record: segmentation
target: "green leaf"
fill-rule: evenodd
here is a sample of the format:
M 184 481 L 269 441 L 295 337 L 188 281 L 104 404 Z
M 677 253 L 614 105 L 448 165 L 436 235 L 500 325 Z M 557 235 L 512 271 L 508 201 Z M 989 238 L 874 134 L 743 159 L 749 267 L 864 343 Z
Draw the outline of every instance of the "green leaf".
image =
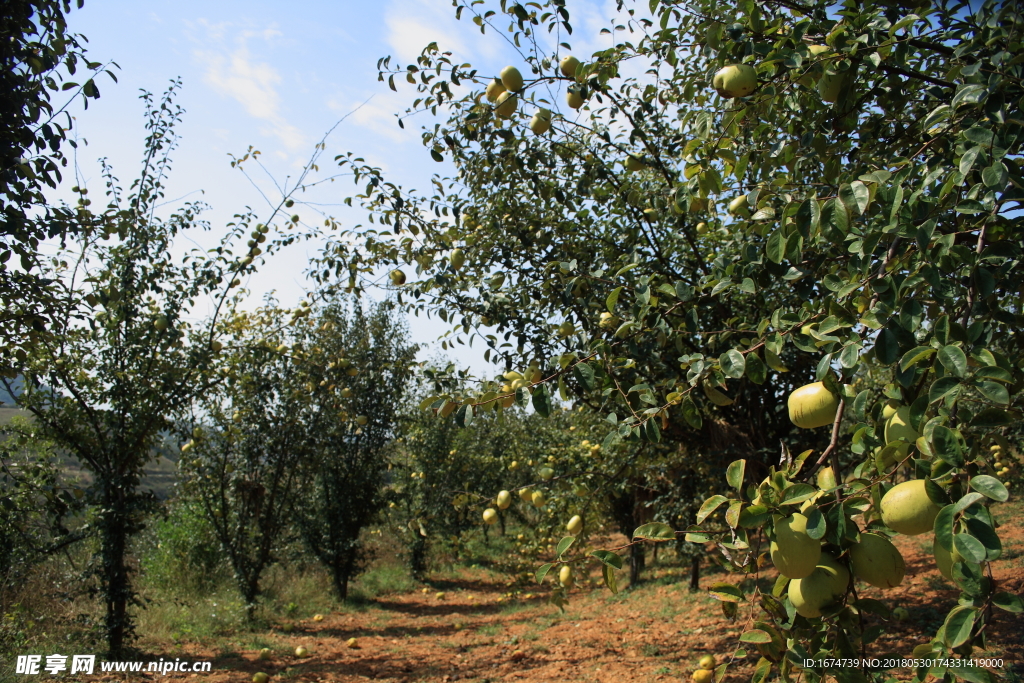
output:
M 720 357 L 720 364 L 723 372 L 726 376 L 734 379 L 738 379 L 743 377 L 745 370 L 745 359 L 742 353 L 732 348 Z
M 983 668 L 970 665 L 950 667 L 947 671 L 953 674 L 956 678 L 968 681 L 971 683 L 993 683 L 993 679 L 989 671 Z
M 932 384 L 929 390 L 928 398 L 930 403 L 934 403 L 944 398 L 951 393 L 959 390 L 960 384 L 958 379 L 954 377 L 943 377 Z
M 953 547 L 953 527 L 956 515 L 955 505 L 947 505 L 940 510 L 934 522 L 934 531 L 936 541 L 947 551 L 951 551 Z
M 532 397 L 532 403 L 535 410 L 541 417 L 546 418 L 550 416 L 551 412 L 551 405 L 549 396 L 546 385 L 541 384 L 535 387 Z
M 576 536 L 568 536 L 562 538 L 557 545 L 555 553 L 557 557 L 561 557 L 576 541 Z
M 602 564 L 610 566 L 616 569 L 620 569 L 623 565 L 622 557 L 613 552 L 605 550 L 594 550 L 589 554 L 599 560 Z
M 1011 424 L 1012 420 L 1011 416 L 1006 411 L 996 408 L 986 408 L 978 413 L 971 419 L 970 424 L 977 427 L 999 427 Z
M 470 404 L 465 404 L 458 409 L 455 414 L 455 421 L 458 427 L 462 428 L 467 427 L 472 423 L 474 414 L 473 406 Z
M 989 498 L 999 502 L 1004 502 L 1008 500 L 1009 494 L 1004 484 L 994 477 L 987 475 L 979 475 L 974 477 L 970 481 L 970 487 L 975 490 L 983 494 Z
M 697 513 L 696 518 L 697 523 L 700 524 L 719 507 L 728 500 L 725 496 L 719 495 L 715 495 L 705 500 L 703 503 Z
M 772 641 L 771 635 L 765 631 L 758 629 L 752 629 L 741 634 L 739 638 L 740 642 L 760 644 L 771 643 Z
M 614 595 L 618 592 L 616 579 L 614 574 L 615 568 L 608 564 L 602 564 L 602 574 L 605 584 Z
M 695 403 L 688 394 L 683 400 L 680 406 L 681 411 L 685 420 L 693 429 L 697 430 L 701 429 L 702 423 L 702 418 L 698 409 Z
M 931 440 L 933 453 L 944 461 L 956 466 L 960 466 L 964 463 L 959 442 L 954 431 L 944 426 L 940 425 L 933 428 Z
M 635 529 L 632 536 L 633 541 L 640 539 L 658 541 L 671 540 L 675 540 L 675 533 L 673 529 L 666 524 L 658 522 L 652 522 L 640 526 Z
M 656 416 L 652 416 L 643 424 L 643 435 L 646 440 L 652 443 L 660 443 L 661 439 L 661 435 Z
M 763 384 L 766 379 L 767 373 L 767 368 L 755 351 L 747 354 L 745 359 L 746 375 L 752 382 L 759 385 Z
M 954 512 L 959 513 L 965 510 L 979 501 L 984 499 L 983 495 L 977 492 L 970 492 L 959 499 L 954 505 Z
M 746 461 L 741 459 L 732 462 L 728 467 L 726 473 L 727 484 L 738 492 L 741 492 L 743 483 Z
M 769 237 L 765 246 L 765 253 L 767 258 L 774 263 L 779 264 L 783 261 L 786 242 L 781 228 L 774 231 Z
M 882 329 L 876 337 L 874 348 L 875 356 L 880 364 L 889 365 L 896 362 L 899 352 L 899 345 L 896 336 L 888 329 Z
M 538 568 L 535 573 L 535 578 L 538 583 L 543 583 L 544 579 L 550 570 L 553 568 L 554 564 L 552 563 L 545 563 Z
M 992 598 L 992 604 L 1006 611 L 1013 613 L 1019 613 L 1024 612 L 1024 602 L 1019 596 L 1006 592 L 998 592 Z
M 938 353 L 938 359 L 947 371 L 956 376 L 962 378 L 966 373 L 968 367 L 966 354 L 957 346 L 947 345 L 942 348 Z
M 806 533 L 810 537 L 816 540 L 823 539 L 827 531 L 827 522 L 825 516 L 817 507 L 813 507 L 807 517 Z
M 946 645 L 950 647 L 958 647 L 969 640 L 974 625 L 977 612 L 976 608 L 963 606 L 958 606 L 949 613 L 945 621 L 944 638 Z
M 966 533 L 959 533 L 954 535 L 953 540 L 954 549 L 966 560 L 976 564 L 980 564 L 986 560 L 986 551 L 984 545 L 978 540 Z
M 526 387 L 520 387 L 515 390 L 515 403 L 521 407 L 525 407 L 530 404 L 531 397 L 530 390 Z
M 917 363 L 931 356 L 936 352 L 934 348 L 925 346 L 919 346 L 905 353 L 901 359 L 899 364 L 900 370 L 904 372 Z
M 715 599 L 726 602 L 740 602 L 744 600 L 745 596 L 741 589 L 731 584 L 723 582 L 717 582 L 710 587 L 709 594 Z
M 800 503 L 814 496 L 817 492 L 817 488 L 808 484 L 798 483 L 787 488 L 783 491 L 783 495 L 781 505 L 791 505 Z
M 574 376 L 581 385 L 587 391 L 593 391 L 595 387 L 594 377 L 595 377 L 593 368 L 587 363 L 580 362 L 573 366 L 573 372 Z
M 1009 393 L 1005 386 L 999 383 L 990 381 L 975 382 L 975 386 L 981 394 L 991 401 L 1006 406 L 1009 402 Z
M 613 313 L 617 303 L 619 297 L 623 289 L 621 286 L 616 288 L 610 293 L 606 299 L 606 307 L 609 313 Z

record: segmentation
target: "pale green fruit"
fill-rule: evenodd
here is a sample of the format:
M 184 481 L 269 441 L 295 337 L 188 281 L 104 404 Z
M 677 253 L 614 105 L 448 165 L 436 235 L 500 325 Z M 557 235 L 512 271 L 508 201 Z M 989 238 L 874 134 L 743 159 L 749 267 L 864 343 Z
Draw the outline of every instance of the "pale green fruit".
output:
M 883 420 L 889 420 L 897 411 L 900 406 L 896 401 L 891 400 L 883 407 L 881 415 Z
M 583 106 L 585 102 L 578 89 L 570 87 L 567 91 L 566 97 L 568 106 L 573 109 L 578 110 Z
M 574 515 L 569 521 L 566 526 L 566 528 L 569 534 L 575 536 L 582 530 L 583 524 L 581 517 L 578 515 Z
M 948 580 L 952 580 L 952 568 L 955 562 L 963 561 L 963 558 L 955 550 L 951 551 L 945 549 L 939 542 L 936 537 L 933 541 L 933 553 L 936 564 L 942 576 Z
M 788 595 L 797 613 L 807 618 L 820 617 L 822 608 L 840 600 L 845 595 L 850 579 L 848 570 L 829 555 L 822 553 L 819 563 L 808 577 L 791 581 L 788 590 Z
M 499 96 L 507 90 L 500 80 L 496 78 L 489 83 L 485 91 L 486 97 L 488 101 L 492 102 L 496 101 Z
M 506 509 L 510 506 L 511 502 L 511 496 L 510 492 L 506 490 L 501 490 L 497 496 L 496 501 L 497 507 L 502 510 Z
M 523 88 L 524 82 L 522 75 L 516 67 L 512 66 L 506 66 L 500 73 L 500 79 L 506 90 L 513 92 L 518 92 Z
M 355 418 L 355 422 L 360 426 L 364 426 L 368 424 L 368 416 L 360 415 Z
M 775 527 L 775 538 L 770 545 L 770 557 L 777 570 L 784 576 L 791 579 L 799 579 L 809 576 L 817 565 L 821 556 L 821 546 L 820 541 L 812 538 L 806 534 L 807 517 L 799 512 L 779 520 Z
M 541 135 L 547 132 L 551 126 L 551 113 L 549 109 L 541 108 L 531 117 L 530 126 L 531 130 L 536 134 Z
M 509 92 L 505 92 L 497 97 L 494 111 L 499 116 L 505 118 L 511 117 L 518 107 L 519 97 L 513 93 Z
M 358 648 L 358 642 L 356 638 L 354 637 L 350 637 L 346 642 L 346 646 L 350 648 Z
M 269 675 L 263 672 L 258 672 L 252 676 L 252 683 L 267 683 L 270 679 Z
M 342 397 L 346 398 L 350 398 L 353 394 L 353 392 L 350 388 L 346 387 L 342 389 L 340 393 Z
M 559 582 L 563 587 L 567 587 L 571 585 L 573 580 L 573 571 L 571 565 L 563 565 L 559 573 Z
M 546 501 L 545 497 L 543 493 L 539 491 L 532 492 L 531 501 L 534 506 L 539 508 L 544 506 Z
M 613 330 L 617 328 L 620 322 L 620 320 L 613 314 L 609 312 L 602 312 L 599 321 L 599 325 L 602 329 L 609 330 Z
M 533 492 L 529 488 L 524 488 L 519 491 L 519 496 L 524 503 L 531 503 L 532 501 Z
M 262 648 L 259 653 L 258 659 L 263 660 L 270 660 L 272 656 L 272 651 L 268 648 Z
M 628 171 L 639 171 L 647 167 L 640 158 L 635 155 L 631 154 L 627 156 L 627 157 L 624 163 L 625 167 Z
M 847 72 L 838 72 L 840 73 L 826 71 L 818 82 L 817 88 L 820 96 L 823 101 L 829 103 L 833 103 L 837 101 L 842 92 L 847 80 Z
M 306 647 L 300 646 L 295 649 L 295 657 L 306 657 L 309 653 Z
M 542 467 L 538 472 L 538 476 L 544 481 L 549 481 L 553 478 L 554 474 L 554 470 L 549 467 Z
M 484 511 L 482 516 L 483 520 L 486 524 L 491 525 L 498 523 L 498 516 L 496 510 L 489 508 Z
M 721 97 L 728 98 L 745 97 L 755 90 L 757 86 L 757 77 L 755 69 L 747 64 L 727 66 L 719 70 L 713 78 L 712 85 Z
M 874 534 L 866 533 L 861 535 L 861 541 L 850 549 L 851 565 L 855 576 L 869 584 L 883 589 L 890 588 L 900 585 L 904 577 L 906 568 L 904 560 L 896 547 L 887 538 Z
M 691 678 L 692 683 L 713 683 L 714 679 L 714 670 L 699 668 L 692 673 Z
M 162 332 L 167 330 L 169 326 L 169 322 L 166 316 L 161 315 L 157 316 L 154 322 L 154 326 L 157 330 Z
M 563 58 L 560 62 L 560 70 L 563 75 L 569 78 L 575 78 L 576 71 L 581 62 L 578 59 L 571 55 Z
M 897 607 L 892 610 L 892 618 L 898 622 L 902 622 L 909 618 L 909 612 L 906 608 L 902 607 Z
M 699 222 L 696 226 L 696 231 L 698 235 L 705 235 L 708 231 L 708 226 L 706 222 Z
M 801 428 L 808 429 L 820 427 L 833 424 L 839 405 L 839 399 L 826 388 L 822 382 L 816 382 L 799 388 L 792 393 L 788 399 L 789 416 L 794 425 Z
M 223 349 L 223 345 L 221 341 L 214 340 L 211 344 L 211 348 L 214 353 L 219 353 Z
M 901 483 L 889 490 L 882 499 L 880 504 L 882 519 L 886 526 L 899 533 L 910 536 L 918 535 L 932 530 L 935 519 L 940 509 L 927 495 L 924 480 L 919 479 Z
M 569 321 L 565 321 L 558 327 L 558 333 L 559 337 L 566 337 L 570 336 L 574 334 L 575 330 L 573 323 Z
M 907 442 L 907 446 L 901 446 L 901 454 L 905 456 L 907 448 L 912 444 L 916 442 L 920 435 L 911 425 L 909 406 L 900 406 L 892 416 L 887 420 L 884 431 L 886 445 L 895 441 L 902 441 Z
M 652 208 L 648 208 L 644 210 L 644 216 L 648 221 L 653 222 L 657 221 L 659 217 L 659 213 L 656 209 Z
M 729 213 L 735 216 L 743 218 L 749 218 L 750 214 L 747 196 L 742 194 L 733 199 L 728 206 Z
M 716 666 L 716 660 L 714 656 L 710 654 L 705 655 L 699 660 L 698 665 L 701 669 L 708 670 L 713 670 Z
M 393 284 L 397 286 L 405 285 L 406 280 L 406 276 L 404 272 L 399 269 L 395 269 L 390 274 L 390 278 Z
M 462 268 L 466 259 L 464 251 L 462 249 L 456 248 L 451 252 L 450 259 L 451 267 L 456 271 Z

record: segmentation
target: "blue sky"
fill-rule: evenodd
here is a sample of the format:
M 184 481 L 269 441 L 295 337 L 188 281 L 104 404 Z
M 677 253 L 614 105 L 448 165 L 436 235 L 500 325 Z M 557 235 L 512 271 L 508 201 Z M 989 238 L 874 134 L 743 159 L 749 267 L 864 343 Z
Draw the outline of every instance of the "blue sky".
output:
M 118 84 L 100 78 L 101 99 L 76 112 L 77 135 L 88 143 L 77 155 L 82 180 L 95 199 L 103 190 L 97 158 L 106 157 L 125 186 L 138 172 L 144 135 L 140 88 L 159 95 L 173 78 L 181 77 L 184 86 L 177 100 L 187 111 L 178 131 L 182 137 L 167 190 L 168 210 L 188 200 L 201 200 L 213 206 L 206 216 L 213 227 L 211 234 L 194 236 L 198 244 L 212 245 L 232 216 L 250 206 L 261 216 L 269 215 L 263 194 L 280 197 L 274 184 L 297 175 L 325 131 L 363 103 L 330 137 L 320 171 L 330 174 L 335 154 L 350 150 L 386 171 L 390 180 L 427 192 L 431 173 L 452 171 L 432 160 L 420 141 L 420 126 L 434 123 L 430 118 L 413 119 L 401 130 L 393 117 L 415 99 L 414 87 L 401 81 L 398 94 L 377 81 L 377 59 L 392 54 L 402 66 L 414 60 L 423 46 L 433 41 L 486 73 L 522 62 L 504 38 L 491 31 L 484 35 L 469 21 L 456 21 L 450 0 L 382 0 L 375 2 L 308 0 L 281 1 L 227 0 L 87 0 L 83 9 L 71 11 L 70 28 L 88 37 L 90 59 L 118 62 Z M 254 306 L 273 289 L 284 306 L 296 305 L 308 285 L 303 275 L 308 257 L 316 253 L 316 245 L 306 243 L 274 256 L 248 284 Z M 343 178 L 312 195 L 296 197 L 303 222 L 323 224 L 312 204 L 338 218 L 347 228 L 364 221 L 364 216 L 339 204 L 353 186 Z M 574 6 L 578 56 L 590 55 L 599 45 L 583 45 L 579 37 L 598 38 L 598 30 L 613 14 L 614 0 L 595 0 Z M 229 166 L 229 154 L 242 155 L 251 144 L 261 151 L 266 173 L 251 168 L 252 180 Z M 431 343 L 446 329 L 439 321 L 411 318 L 410 323 L 416 342 Z M 484 361 L 482 344 L 448 355 L 459 364 L 494 373 Z M 71 200 L 69 181 L 60 196 Z

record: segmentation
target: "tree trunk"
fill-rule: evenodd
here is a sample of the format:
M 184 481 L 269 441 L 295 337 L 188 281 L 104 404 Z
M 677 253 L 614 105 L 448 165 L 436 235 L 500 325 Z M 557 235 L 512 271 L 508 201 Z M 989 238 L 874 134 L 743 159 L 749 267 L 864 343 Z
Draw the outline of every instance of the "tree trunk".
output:
M 342 601 L 346 601 L 348 592 L 348 573 L 340 567 L 336 566 L 334 571 L 332 573 L 333 582 L 337 597 Z
M 125 537 L 123 520 L 118 519 L 119 515 L 115 510 L 105 526 L 102 542 L 103 566 L 103 587 L 106 599 L 106 627 L 109 655 L 110 659 L 119 659 L 123 655 L 126 638 L 130 632 L 130 627 L 127 606 L 130 592 L 129 588 L 128 573 L 125 561 Z
M 631 546 L 630 551 L 630 588 L 634 587 L 639 584 L 641 574 L 645 565 L 645 553 L 643 543 L 638 543 Z
M 691 571 L 690 584 L 689 588 L 691 592 L 695 592 L 699 590 L 700 568 L 700 556 L 694 555 L 691 559 Z
M 426 571 L 427 542 L 425 538 L 417 534 L 412 543 L 410 553 L 410 571 L 415 580 L 422 581 Z

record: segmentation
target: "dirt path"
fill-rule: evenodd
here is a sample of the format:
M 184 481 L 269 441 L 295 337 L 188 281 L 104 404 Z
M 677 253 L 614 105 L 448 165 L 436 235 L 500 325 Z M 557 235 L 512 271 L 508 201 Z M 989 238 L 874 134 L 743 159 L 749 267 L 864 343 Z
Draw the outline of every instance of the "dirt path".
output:
M 720 659 L 731 655 L 745 624 L 724 619 L 719 604 L 704 591 L 710 583 L 729 578 L 721 573 L 703 577 L 701 593 L 688 592 L 686 571 L 679 567 L 653 566 L 642 586 L 613 595 L 598 585 L 574 589 L 565 613 L 547 603 L 545 587 L 509 599 L 505 585 L 482 570 L 465 570 L 460 577 L 415 592 L 381 598 L 365 610 L 327 614 L 322 622 L 308 620 L 296 623 L 293 631 L 241 635 L 233 651 L 212 652 L 197 645 L 175 655 L 214 659 L 213 675 L 191 675 L 192 679 L 221 683 L 250 681 L 255 672 L 264 671 L 275 680 L 351 683 L 370 680 L 407 683 L 418 681 L 520 681 L 526 683 L 557 681 L 643 682 L 688 680 L 700 657 L 710 652 Z M 863 586 L 859 594 L 906 607 L 911 615 L 904 623 L 890 623 L 871 653 L 909 656 L 914 646 L 928 640 L 958 596 L 952 585 L 941 578 L 930 555 L 931 535 L 897 540 L 908 567 L 903 585 L 886 592 Z M 986 656 L 1001 656 L 1018 675 L 1024 674 L 1024 618 L 997 611 Z M 1005 559 L 996 562 L 994 575 L 1003 590 L 1019 593 L 1024 586 L 1024 534 L 1018 521 L 1001 528 Z M 752 651 L 730 667 L 726 681 L 746 681 L 759 655 Z M 274 650 L 271 661 L 258 661 L 258 645 Z M 1015 506 L 996 513 L 998 518 L 1015 517 L 1021 508 Z M 306 646 L 311 655 L 299 660 L 293 653 L 297 646 Z M 900 679 L 910 679 L 911 670 L 894 672 Z M 349 638 L 357 638 L 356 648 L 345 644 Z

